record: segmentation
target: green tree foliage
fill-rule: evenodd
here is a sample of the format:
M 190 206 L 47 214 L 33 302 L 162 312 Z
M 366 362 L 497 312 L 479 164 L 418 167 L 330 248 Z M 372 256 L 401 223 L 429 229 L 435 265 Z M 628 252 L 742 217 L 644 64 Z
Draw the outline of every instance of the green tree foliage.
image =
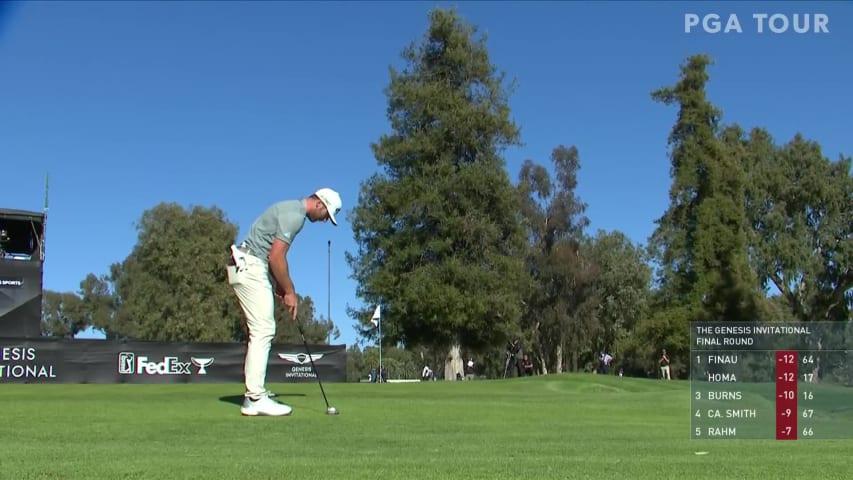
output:
M 76 293 L 69 292 L 61 293 L 45 290 L 43 300 L 43 310 L 42 333 L 49 336 L 72 337 L 81 331 L 91 326 L 96 328 L 103 329 L 109 338 L 109 327 L 115 311 L 115 298 L 110 289 L 108 276 L 98 277 L 90 273 L 80 283 L 80 290 Z
M 57 292 L 49 290 L 44 290 L 42 300 L 42 309 L 41 332 L 42 336 L 66 338 L 70 338 L 86 328 L 87 323 L 83 314 L 82 302 L 79 296 L 72 292 Z
M 849 320 L 853 304 L 853 191 L 850 156 L 834 162 L 823 156 L 820 146 L 798 134 L 787 145 L 777 146 L 768 132 L 754 128 L 747 139 L 739 128 L 730 128 L 725 139 L 731 150 L 739 153 L 746 167 L 748 178 L 746 193 L 747 217 L 752 265 L 763 288 L 775 287 L 787 303 L 794 318 L 804 321 Z
M 382 355 L 382 363 L 388 379 L 419 379 L 423 367 L 422 362 L 413 349 L 404 349 L 395 347 L 383 348 Z M 367 381 L 370 371 L 375 370 L 378 376 L 379 366 L 379 349 L 374 346 L 365 347 L 363 351 L 356 345 L 351 345 L 347 350 L 347 382 L 354 382 Z
M 582 251 L 583 256 L 592 260 L 598 269 L 592 289 L 594 312 L 598 327 L 597 334 L 593 341 L 594 351 L 608 350 L 624 365 L 629 359 L 621 347 L 627 339 L 632 338 L 631 334 L 639 323 L 648 314 L 649 292 L 651 277 L 651 270 L 645 260 L 643 249 L 631 242 L 627 236 L 620 232 L 609 232 L 599 231 L 596 236 L 587 240 Z
M 86 324 L 102 330 L 109 339 L 118 336 L 111 329 L 117 307 L 116 298 L 112 290 L 110 277 L 106 275 L 99 276 L 89 273 L 80 283 L 79 297 L 81 298 L 83 318 Z
M 136 339 L 164 341 L 227 341 L 241 337 L 242 317 L 238 303 L 227 282 L 225 266 L 229 248 L 237 233 L 237 226 L 227 220 L 223 212 L 215 207 L 208 208 L 197 206 L 187 209 L 173 203 L 162 203 L 143 213 L 137 226 L 138 240 L 129 256 L 119 265 L 114 265 L 110 271 L 116 299 L 117 311 L 108 328 L 116 334 Z
M 365 371 L 369 371 L 369 369 L 365 370 L 365 362 L 363 354 L 361 350 L 357 344 L 353 344 L 347 348 L 346 361 L 347 382 L 358 382 L 367 377 Z
M 594 275 L 594 265 L 580 255 L 584 227 L 590 222 L 584 215 L 586 205 L 574 194 L 580 162 L 577 147 L 557 146 L 550 155 L 556 175 L 553 180 L 545 167 L 528 160 L 523 163 L 519 175 L 518 189 L 522 199 L 521 211 L 530 244 L 527 265 L 535 284 L 526 299 L 526 314 L 523 319 L 523 327 L 529 334 L 524 342 L 533 346 L 529 353 L 556 372 L 561 372 L 564 353 L 568 353 L 571 369 L 577 369 L 578 357 L 581 351 L 589 348 L 589 340 L 597 326 L 589 312 L 588 298 Z
M 298 305 L 296 323 L 290 316 L 288 311 L 282 302 L 276 302 L 275 313 L 277 328 L 273 343 L 281 343 L 302 344 L 302 339 L 297 326 L 297 322 L 302 326 L 305 336 L 305 340 L 310 344 L 328 344 L 330 332 L 337 339 L 341 333 L 327 318 L 315 318 L 316 310 L 311 296 L 304 296 L 297 294 Z
M 472 355 L 475 362 L 475 373 L 477 377 L 483 377 L 491 379 L 506 378 L 512 378 L 518 376 L 518 371 L 516 368 L 516 360 L 515 356 L 508 355 L 508 345 L 497 345 Z M 531 348 L 525 342 L 521 342 L 521 352 L 528 354 L 529 358 L 534 359 L 534 368 L 540 369 L 541 364 Z M 465 357 L 466 363 L 468 357 Z
M 667 306 L 683 306 L 696 315 L 687 319 L 708 321 L 733 320 L 747 321 L 756 319 L 759 294 L 755 277 L 748 264 L 745 203 L 745 176 L 743 167 L 735 156 L 729 154 L 717 138 L 721 113 L 706 98 L 705 86 L 708 79 L 706 68 L 712 61 L 702 54 L 687 58 L 681 69 L 681 79 L 675 86 L 660 89 L 651 94 L 654 100 L 679 106 L 678 118 L 669 137 L 673 181 L 670 191 L 670 207 L 659 220 L 652 242 L 657 251 L 662 270 L 661 296 Z
M 600 230 L 593 239 L 585 235 L 584 229 L 590 221 L 584 216 L 586 206 L 575 194 L 580 163 L 577 148 L 560 146 L 554 149 L 551 158 L 555 172 L 553 181 L 546 167 L 526 161 L 520 170 L 518 190 L 523 200 L 521 209 L 530 243 L 527 265 L 535 282 L 526 301 L 526 313 L 521 325 L 530 333 L 523 340 L 526 352 L 532 355 L 538 370 L 555 372 L 595 368 L 601 350 L 613 353 L 618 341 L 627 336 L 646 312 L 651 274 L 640 247 L 633 244 L 620 232 L 607 233 Z
M 89 326 L 103 331 L 108 339 L 128 338 L 141 340 L 223 342 L 247 340 L 247 333 L 243 315 L 235 295 L 227 283 L 225 269 L 229 247 L 233 242 L 238 230 L 218 208 L 193 207 L 187 210 L 175 204 L 162 203 L 144 212 L 138 226 L 138 240 L 130 255 L 122 262 L 111 265 L 109 275 L 88 274 L 81 283 L 78 294 L 46 292 L 43 326 L 45 334 L 71 335 Z M 337 338 L 341 333 L 326 319 L 314 320 L 315 310 L 311 297 L 298 296 L 299 306 L 298 319 L 304 327 L 306 340 L 310 343 L 326 343 L 330 332 Z M 275 343 L 301 343 L 302 339 L 293 321 L 282 305 L 276 304 L 277 332 Z M 62 333 L 72 326 L 74 333 Z
M 229 221 L 221 210 L 215 207 L 206 208 L 197 206 L 187 209 L 175 204 L 162 203 L 143 213 L 138 226 L 138 241 L 129 256 L 120 264 L 112 265 L 110 276 L 98 278 L 90 274 L 81 284 L 81 293 L 86 310 L 93 325 L 106 331 L 109 338 L 131 338 L 143 340 L 220 342 L 245 341 L 248 336 L 243 314 L 238 301 L 227 281 L 225 266 L 229 248 L 237 234 L 237 226 Z M 307 296 L 298 296 L 299 305 L 297 319 L 304 328 L 306 341 L 313 344 L 324 343 L 334 327 L 330 321 L 314 321 L 315 310 L 312 299 Z M 280 303 L 276 305 L 277 332 L 274 343 L 302 343 L 296 324 Z
M 517 327 L 526 275 L 523 262 L 524 238 L 518 218 L 518 200 L 499 153 L 505 147 L 518 144 L 519 131 L 510 119 L 503 78 L 490 63 L 485 40 L 472 38 L 477 29 L 465 24 L 454 11 L 436 10 L 430 13 L 428 30 L 421 43 L 408 46 L 402 55 L 407 64 L 402 73 L 391 68 L 391 81 L 386 91 L 391 132 L 371 146 L 383 173 L 374 175 L 362 184 L 359 200 L 350 217 L 358 252 L 346 254 L 358 285 L 356 294 L 368 305 L 361 311 L 350 310 L 364 336 L 376 335 L 368 323 L 373 307 L 382 300 L 383 343 L 390 344 L 451 346 L 455 344 L 469 347 L 502 343 L 509 331 Z
M 690 321 L 702 315 L 699 306 L 680 305 L 667 308 L 650 308 L 649 317 L 639 321 L 631 335 L 618 343 L 620 358 L 615 360 L 616 365 L 622 367 L 627 375 L 638 376 L 659 377 L 659 360 L 662 349 L 666 349 L 671 359 L 671 374 L 673 378 L 686 376 L 689 371 L 690 334 L 687 326 Z

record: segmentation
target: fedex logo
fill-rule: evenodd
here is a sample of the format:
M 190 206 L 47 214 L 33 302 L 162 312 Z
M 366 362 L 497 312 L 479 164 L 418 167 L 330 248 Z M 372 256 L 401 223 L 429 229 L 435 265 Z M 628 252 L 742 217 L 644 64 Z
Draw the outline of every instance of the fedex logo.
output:
M 181 362 L 178 357 L 164 357 L 162 361 L 157 362 L 149 360 L 147 356 L 137 356 L 131 352 L 120 352 L 118 358 L 118 370 L 119 374 L 136 374 L 159 375 L 183 375 L 192 374 L 191 368 L 192 362 Z

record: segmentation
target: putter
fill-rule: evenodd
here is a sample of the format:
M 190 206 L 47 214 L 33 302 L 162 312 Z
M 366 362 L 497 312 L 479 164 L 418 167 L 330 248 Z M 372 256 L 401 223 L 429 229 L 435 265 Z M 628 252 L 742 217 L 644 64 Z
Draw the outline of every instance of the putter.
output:
M 314 372 L 317 378 L 326 407 L 327 407 L 326 412 L 327 415 L 337 415 L 338 413 L 337 409 L 329 405 L 318 371 L 313 361 L 313 357 L 309 350 L 302 326 L 300 321 L 296 321 L 297 326 L 301 336 L 306 353 L 308 356 Z

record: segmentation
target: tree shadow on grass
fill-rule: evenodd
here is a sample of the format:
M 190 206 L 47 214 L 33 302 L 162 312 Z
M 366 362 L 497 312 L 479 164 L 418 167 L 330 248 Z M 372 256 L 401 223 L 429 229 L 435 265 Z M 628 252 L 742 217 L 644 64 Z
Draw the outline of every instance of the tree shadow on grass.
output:
M 220 401 L 240 406 L 244 401 L 244 395 L 227 395 L 219 398 Z M 298 393 L 294 393 L 290 394 L 278 394 L 272 399 L 279 399 L 289 397 L 304 397 L 306 394 Z

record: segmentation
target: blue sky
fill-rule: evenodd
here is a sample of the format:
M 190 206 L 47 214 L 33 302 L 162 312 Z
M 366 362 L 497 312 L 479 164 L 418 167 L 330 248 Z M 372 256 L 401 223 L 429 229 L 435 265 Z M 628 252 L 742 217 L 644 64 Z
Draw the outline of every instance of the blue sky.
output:
M 638 243 L 645 243 L 668 203 L 669 167 L 666 141 L 677 110 L 651 101 L 650 91 L 677 82 L 679 64 L 690 54 L 707 53 L 715 59 L 707 92 L 724 114 L 723 122 L 767 128 L 780 144 L 800 133 L 820 143 L 829 158 L 853 154 L 853 132 L 850 127 L 853 30 L 853 5 L 849 2 L 327 2 L 216 2 L 29 2 L 0 4 L 0 207 L 42 210 L 45 172 L 50 173 L 50 202 L 44 288 L 75 292 L 87 272 L 102 274 L 129 254 L 137 238 L 134 224 L 145 210 L 163 201 L 222 208 L 243 234 L 259 212 L 277 200 L 301 197 L 324 185 L 340 190 L 347 212 L 355 203 L 361 182 L 379 170 L 369 145 L 389 130 L 383 90 L 389 82 L 389 66 L 401 67 L 400 50 L 424 34 L 429 9 L 453 6 L 487 38 L 492 62 L 518 84 L 510 100 L 513 120 L 521 127 L 523 146 L 506 151 L 507 170 L 515 182 L 521 163 L 528 158 L 547 165 L 552 148 L 560 144 L 578 146 L 581 157 L 578 193 L 587 206 L 592 229 L 620 230 Z M 341 226 L 307 224 L 290 251 L 291 272 L 299 294 L 312 296 L 322 316 L 327 309 L 327 241 L 331 241 L 331 313 L 342 334 L 333 344 L 357 342 L 346 306 L 360 306 L 343 252 L 355 250 L 352 231 L 342 214 Z M 824 13 L 829 19 L 829 34 L 757 33 L 753 13 Z M 737 15 L 742 33 L 685 32 L 686 13 Z

